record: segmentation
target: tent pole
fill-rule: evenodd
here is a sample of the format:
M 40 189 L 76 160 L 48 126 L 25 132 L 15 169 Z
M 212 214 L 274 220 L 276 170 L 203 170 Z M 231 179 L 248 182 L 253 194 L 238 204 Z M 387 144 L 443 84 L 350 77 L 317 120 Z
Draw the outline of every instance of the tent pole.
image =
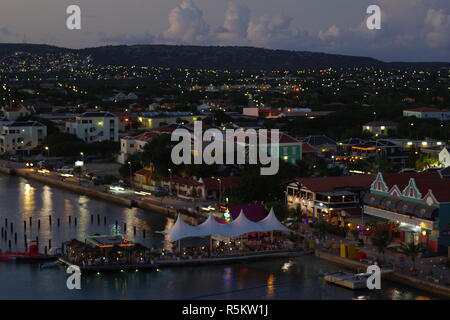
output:
M 181 257 L 181 239 L 179 239 L 178 242 L 178 250 Z
M 212 256 L 212 234 L 210 237 L 210 249 L 209 247 L 210 251 L 209 249 L 210 253 L 210 256 Z

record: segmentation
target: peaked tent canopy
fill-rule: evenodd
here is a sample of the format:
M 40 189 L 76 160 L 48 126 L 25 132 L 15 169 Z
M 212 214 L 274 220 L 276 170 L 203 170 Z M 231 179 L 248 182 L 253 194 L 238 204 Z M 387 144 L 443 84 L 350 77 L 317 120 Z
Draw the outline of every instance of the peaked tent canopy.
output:
M 165 232 L 169 237 L 172 242 L 174 242 L 184 238 L 192 237 L 196 237 L 197 231 L 196 227 L 191 226 L 186 223 L 182 218 L 181 214 L 179 214 L 177 218 L 177 220 L 173 226 L 170 230 L 166 230 Z
M 277 218 L 274 212 L 273 208 L 272 207 L 269 213 L 263 220 L 259 221 L 260 226 L 261 226 L 263 231 L 280 231 L 293 232 L 282 224 Z
M 276 217 L 273 208 L 272 208 L 267 216 L 263 220 L 256 222 L 250 221 L 246 216 L 242 210 L 237 218 L 229 224 L 222 224 L 218 222 L 212 214 L 201 224 L 197 226 L 189 226 L 183 221 L 181 215 L 179 215 L 175 224 L 170 230 L 166 230 L 165 232 L 169 237 L 170 241 L 174 242 L 184 238 L 212 236 L 217 235 L 229 237 L 237 237 L 247 233 L 277 231 L 293 232 L 293 231 L 284 226 Z

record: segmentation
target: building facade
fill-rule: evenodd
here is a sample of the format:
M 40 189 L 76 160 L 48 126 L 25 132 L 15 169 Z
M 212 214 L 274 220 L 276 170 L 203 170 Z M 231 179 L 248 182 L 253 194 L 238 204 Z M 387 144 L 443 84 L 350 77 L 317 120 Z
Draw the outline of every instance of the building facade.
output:
M 431 252 L 446 251 L 450 243 L 450 191 L 450 180 L 442 177 L 438 172 L 427 173 L 414 173 L 378 174 L 370 187 L 370 192 L 364 197 L 364 215 L 380 218 L 387 222 L 393 222 L 399 224 L 394 234 L 395 241 L 406 243 L 421 243 Z
M 421 119 L 433 118 L 437 119 L 441 121 L 445 121 L 450 120 L 450 110 L 442 110 L 433 108 L 423 107 L 424 108 L 419 108 L 404 110 L 403 112 L 403 116 L 406 117 L 415 117 Z
M 321 219 L 325 219 L 334 224 L 341 225 L 345 220 L 347 214 L 342 211 L 355 211 L 350 209 L 361 209 L 363 196 L 368 191 L 374 176 L 364 175 L 362 176 L 321 177 L 319 178 L 299 178 L 287 184 L 286 193 L 286 204 L 288 208 L 295 209 L 300 209 L 302 213 L 310 217 Z
M 43 139 L 47 136 L 47 127 L 39 122 L 33 121 L 26 121 L 24 122 L 13 122 L 5 125 L 1 128 L 0 137 L 0 152 L 7 152 L 28 151 L 35 148 L 42 143 Z
M 107 112 L 86 112 L 79 116 L 73 121 L 66 122 L 66 132 L 75 135 L 82 140 L 88 143 L 106 141 L 119 141 L 119 120 L 114 114 Z

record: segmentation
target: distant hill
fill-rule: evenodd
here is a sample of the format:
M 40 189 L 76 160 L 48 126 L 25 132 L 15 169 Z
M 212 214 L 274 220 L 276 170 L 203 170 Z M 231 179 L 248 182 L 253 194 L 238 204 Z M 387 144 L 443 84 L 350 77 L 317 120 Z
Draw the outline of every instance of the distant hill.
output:
M 450 63 L 432 62 L 428 63 L 422 62 L 413 63 L 405 62 L 397 62 L 387 63 L 373 58 L 302 51 L 273 50 L 249 47 L 186 46 L 157 45 L 107 46 L 75 50 L 46 45 L 28 44 L 0 44 L 0 56 L 10 54 L 18 51 L 36 53 L 74 52 L 83 55 L 89 55 L 93 58 L 95 63 L 104 65 L 143 66 L 149 66 L 179 68 L 200 68 L 223 69 L 248 69 L 252 70 L 265 69 L 288 69 L 293 70 L 298 69 L 313 68 L 368 67 L 373 67 L 385 69 L 397 68 L 402 69 L 412 68 L 417 69 L 426 69 L 449 68 Z

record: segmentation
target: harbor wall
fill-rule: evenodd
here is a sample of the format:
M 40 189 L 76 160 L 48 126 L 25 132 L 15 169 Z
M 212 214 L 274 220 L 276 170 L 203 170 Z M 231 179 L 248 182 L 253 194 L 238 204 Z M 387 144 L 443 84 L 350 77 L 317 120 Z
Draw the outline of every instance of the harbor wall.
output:
M 387 274 L 382 275 L 382 277 L 388 280 L 412 287 L 430 292 L 436 294 L 445 296 L 450 297 L 450 288 L 445 286 L 427 281 L 403 274 L 396 272 L 394 268 L 394 272 Z M 366 271 L 367 265 L 357 261 L 347 259 L 331 254 L 323 252 L 316 250 L 315 255 L 320 258 L 327 260 L 340 265 L 359 272 Z
M 115 203 L 123 206 L 130 207 L 132 206 L 132 200 L 120 197 L 104 192 L 81 185 L 77 185 L 69 183 L 49 177 L 38 175 L 33 173 L 20 170 L 14 170 L 15 175 L 34 180 L 65 189 L 70 191 L 88 196 L 107 201 Z
M 171 218 L 176 218 L 177 214 L 176 210 L 145 201 L 139 200 L 135 200 L 121 197 L 89 187 L 65 182 L 54 178 L 36 174 L 32 172 L 10 168 L 0 167 L 0 173 L 20 176 L 28 179 L 37 181 L 74 192 L 105 201 L 111 202 L 120 205 L 127 207 L 136 207 L 147 211 L 156 212 L 167 216 Z M 185 219 L 193 225 L 198 224 L 197 218 L 185 215 Z

